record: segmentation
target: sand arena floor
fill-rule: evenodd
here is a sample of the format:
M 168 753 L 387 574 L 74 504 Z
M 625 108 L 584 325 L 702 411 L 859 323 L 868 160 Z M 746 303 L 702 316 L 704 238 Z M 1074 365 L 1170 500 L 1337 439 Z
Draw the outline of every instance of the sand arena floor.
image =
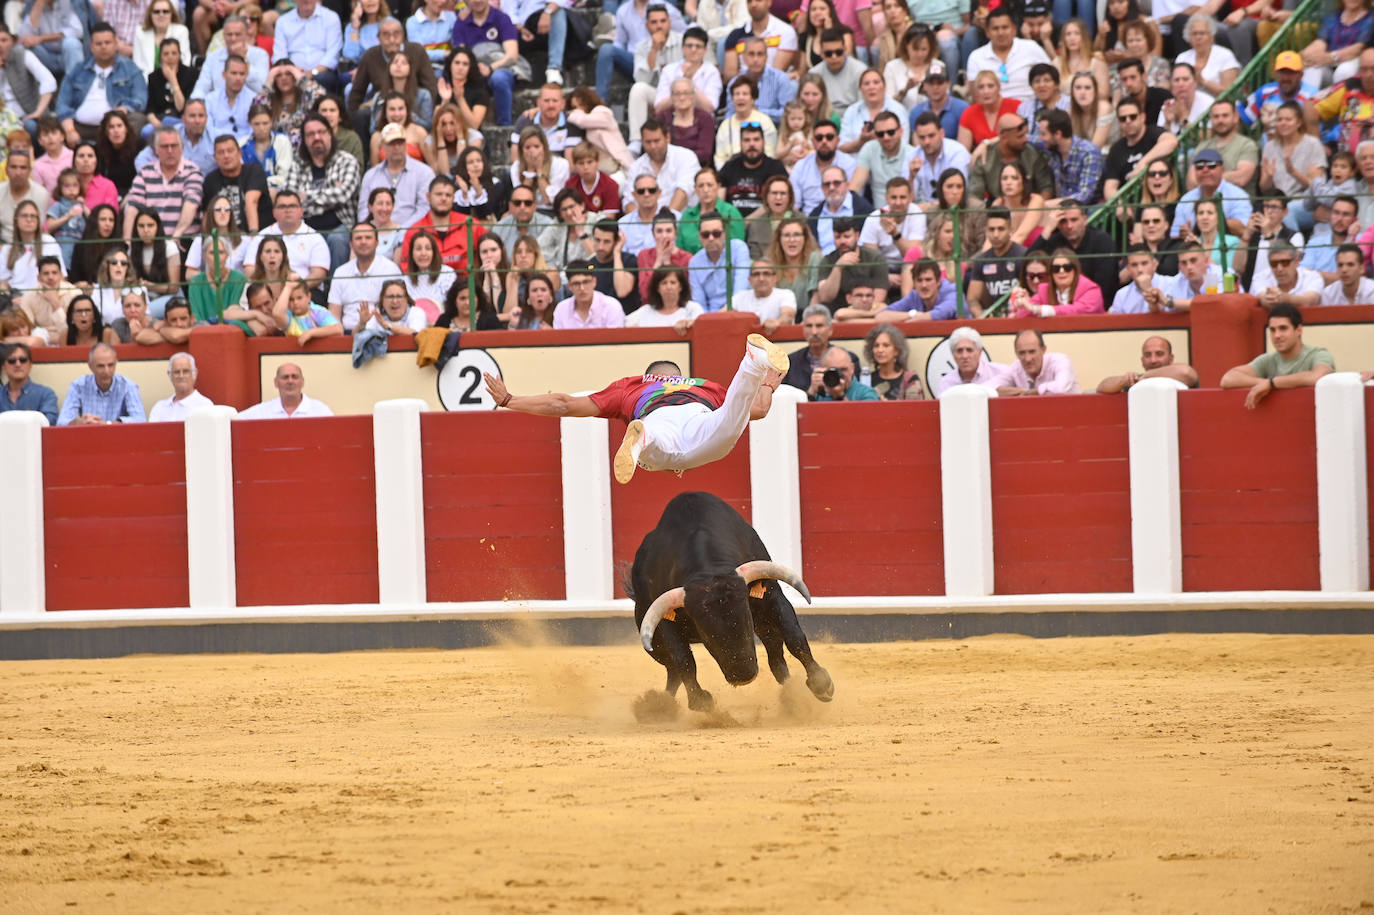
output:
M 160 657 L 0 664 L 0 910 L 7 912 L 785 912 L 808 906 L 819 912 L 1355 912 L 1374 908 L 1374 637 L 1249 637 L 1244 635 L 817 645 L 838 686 L 831 706 L 763 681 L 732 691 L 712 669 L 702 679 L 729 713 L 711 718 L 685 711 L 673 722 L 637 724 L 632 699 L 662 682 L 660 669 L 637 648 L 525 648 L 333 655 Z

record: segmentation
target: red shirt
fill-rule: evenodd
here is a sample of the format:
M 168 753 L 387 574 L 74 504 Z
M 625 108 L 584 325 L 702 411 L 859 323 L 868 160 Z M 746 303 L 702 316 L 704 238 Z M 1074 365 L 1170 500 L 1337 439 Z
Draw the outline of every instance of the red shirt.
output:
M 590 193 L 585 190 L 581 176 L 574 172 L 567 181 L 565 187 L 575 189 L 588 213 L 600 213 L 617 214 L 620 210 L 620 201 L 619 186 L 610 176 L 603 172 L 598 172 L 598 181 Z
M 691 403 L 702 403 L 715 410 L 723 404 L 726 391 L 721 385 L 709 380 L 649 374 L 622 378 L 591 397 L 602 417 L 622 419 L 627 422 L 640 418 L 658 407 Z
M 996 121 L 1006 114 L 1016 114 L 1020 104 L 1016 99 L 1008 98 L 1003 98 L 997 115 L 993 120 L 993 124 L 989 125 L 984 111 L 981 105 L 974 104 L 969 106 L 960 117 L 960 126 L 968 128 L 972 134 L 972 139 L 975 146 L 984 140 L 991 139 L 997 139 Z
M 467 234 L 466 221 L 471 217 L 453 210 L 449 216 L 449 229 L 444 233 L 435 228 L 432 215 L 428 213 L 407 232 L 398 251 L 397 263 L 403 270 L 408 271 L 408 254 L 411 240 L 420 230 L 427 230 L 438 239 L 442 262 L 461 274 L 466 272 L 468 263 Z M 474 248 L 487 231 L 480 221 L 473 220 L 473 242 Z
M 637 256 L 638 277 L 640 296 L 643 301 L 648 301 L 650 283 L 653 275 L 653 269 L 657 254 L 655 246 L 651 246 L 640 251 Z M 670 258 L 671 263 L 685 269 L 689 266 L 692 255 L 680 248 Z

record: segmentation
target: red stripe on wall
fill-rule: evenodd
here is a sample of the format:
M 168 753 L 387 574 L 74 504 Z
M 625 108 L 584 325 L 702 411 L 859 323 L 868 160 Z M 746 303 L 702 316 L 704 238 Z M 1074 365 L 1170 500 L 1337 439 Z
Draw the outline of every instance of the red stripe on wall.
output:
M 95 427 L 64 427 L 43 429 L 44 520 L 47 604 L 48 610 L 172 607 L 184 607 L 190 602 L 187 570 L 184 433 L 181 424 L 132 424 Z
M 943 541 L 938 404 L 932 402 L 895 403 L 814 403 L 798 405 L 803 574 L 814 595 L 943 594 Z
M 615 565 L 614 574 L 615 597 L 624 597 L 623 574 L 627 575 L 643 537 L 656 526 L 667 503 L 678 494 L 691 491 L 709 492 L 721 498 L 752 523 L 752 510 L 748 444 L 749 434 L 747 429 L 732 451 L 721 460 L 677 474 L 672 472 L 638 470 L 630 483 L 623 485 L 611 480 L 612 526 L 612 548 Z M 627 425 L 620 420 L 610 420 L 608 432 L 612 457 L 620 445 Z
M 1132 587 L 1130 490 L 1126 397 L 1090 396 L 992 399 L 989 405 L 996 594 L 1130 591 Z
M 1318 589 L 1320 585 L 1313 389 L 1277 391 L 1253 411 L 1243 408 L 1246 391 L 1184 391 L 1179 398 L 1180 476 L 1184 591 Z
M 423 454 L 427 594 L 430 601 L 455 601 L 520 599 L 563 599 L 566 595 L 563 538 L 560 425 L 555 419 L 510 413 L 429 413 L 420 416 Z
M 237 598 L 239 606 L 355 603 L 376 603 L 379 597 L 377 572 L 374 449 L 370 415 L 324 418 L 235 421 L 232 425 Z

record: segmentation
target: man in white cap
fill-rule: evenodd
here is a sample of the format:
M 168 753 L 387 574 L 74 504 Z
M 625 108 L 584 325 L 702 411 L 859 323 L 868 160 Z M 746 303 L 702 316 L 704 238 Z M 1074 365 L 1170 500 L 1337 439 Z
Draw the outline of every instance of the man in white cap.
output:
M 392 190 L 394 199 L 393 219 L 398 226 L 411 227 L 429 212 L 428 188 L 436 173 L 427 165 L 407 155 L 405 131 L 401 124 L 387 123 L 380 132 L 383 160 L 365 173 L 360 184 L 358 214 L 358 222 L 369 219 L 369 197 L 374 188 L 385 187 Z
M 194 410 L 215 406 L 211 400 L 196 390 L 198 371 L 194 357 L 189 353 L 178 353 L 171 357 L 168 364 L 168 375 L 173 388 L 173 395 L 156 403 L 149 414 L 148 422 L 183 422 Z
M 1008 367 L 990 361 L 987 356 L 979 332 L 970 327 L 960 326 L 949 337 L 955 368 L 940 379 L 936 391 L 937 398 L 956 386 L 967 384 L 975 384 L 994 390 Z

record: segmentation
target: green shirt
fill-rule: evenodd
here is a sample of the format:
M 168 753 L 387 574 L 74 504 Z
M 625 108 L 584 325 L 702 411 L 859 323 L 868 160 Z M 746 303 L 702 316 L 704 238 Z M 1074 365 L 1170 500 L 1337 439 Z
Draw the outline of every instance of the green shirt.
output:
M 699 205 L 694 205 L 684 210 L 678 223 L 677 246 L 693 255 L 702 249 L 698 234 L 701 211 Z M 725 217 L 727 238 L 745 241 L 746 229 L 742 215 L 739 210 L 730 203 L 719 199 L 715 206 L 715 212 Z
M 223 285 L 217 289 L 210 283 L 208 273 L 201 271 L 188 282 L 188 300 L 195 323 L 214 323 L 220 320 L 225 307 L 239 303 L 247 282 L 245 275 L 237 270 L 231 270 Z
M 1334 359 L 1326 348 L 1303 344 L 1295 359 L 1288 361 L 1283 360 L 1278 352 L 1269 352 L 1256 357 L 1250 364 L 1251 369 L 1262 378 L 1268 379 L 1310 371 L 1318 365 L 1325 365 L 1335 371 Z
M 844 401 L 877 401 L 881 400 L 875 389 L 868 385 L 858 381 L 853 381 L 845 392 Z M 817 396 L 817 400 L 831 400 L 828 391 L 822 387 Z

